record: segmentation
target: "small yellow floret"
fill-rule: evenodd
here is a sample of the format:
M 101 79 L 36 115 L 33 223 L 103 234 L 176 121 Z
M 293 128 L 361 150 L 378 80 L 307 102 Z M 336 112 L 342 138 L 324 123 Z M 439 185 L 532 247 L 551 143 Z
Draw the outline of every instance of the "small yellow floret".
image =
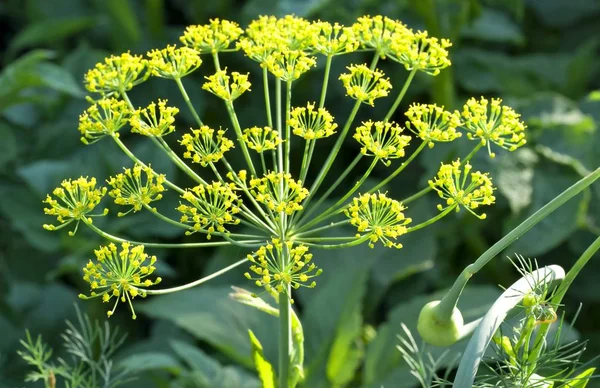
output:
M 384 78 L 384 73 L 378 70 L 371 70 L 367 65 L 351 65 L 346 68 L 350 71 L 339 76 L 346 90 L 347 95 L 366 104 L 373 106 L 375 99 L 387 96 L 392 86 L 388 78 Z
M 243 32 L 237 23 L 227 20 L 211 19 L 208 25 L 196 25 L 188 26 L 180 40 L 185 45 L 199 51 L 201 53 L 217 53 L 223 51 L 230 51 L 234 49 L 229 47 L 236 41 Z
M 384 164 L 389 165 L 389 159 L 393 159 L 400 158 L 405 156 L 405 149 L 409 144 L 411 137 L 402 134 L 404 129 L 398 125 L 392 122 L 379 121 L 375 122 L 370 120 L 362 123 L 362 125 L 356 128 L 356 132 L 353 137 L 362 145 L 361 153 L 365 155 L 371 155 L 381 160 Z
M 389 54 L 391 58 L 403 64 L 407 70 L 418 70 L 434 76 L 438 74 L 443 69 L 451 65 L 447 48 L 452 46 L 451 42 L 446 39 L 440 39 L 433 37 L 428 37 L 427 31 L 417 31 L 419 32 L 407 34 L 404 39 L 395 40 L 391 45 L 392 52 Z
M 432 148 L 435 142 L 451 142 L 463 135 L 455 129 L 461 125 L 460 115 L 458 111 L 453 112 L 445 111 L 443 107 L 440 107 L 434 104 L 412 104 L 406 114 L 407 118 L 409 119 L 406 123 L 407 128 L 417 135 Z
M 168 45 L 165 49 L 159 50 L 153 50 L 147 53 L 149 60 L 149 67 L 152 75 L 158 77 L 170 79 L 179 79 L 187 75 L 197 69 L 203 63 L 197 50 L 187 47 L 182 47 L 178 48 L 173 45 Z
M 334 121 L 333 116 L 324 108 L 315 109 L 315 103 L 308 103 L 306 107 L 298 107 L 291 110 L 288 123 L 294 134 L 308 140 L 318 139 L 328 137 L 334 134 L 336 129 L 338 126 Z
M 353 29 L 343 26 L 337 23 L 333 24 L 326 22 L 318 21 L 312 23 L 311 27 L 312 31 L 311 44 L 313 52 L 328 56 L 334 56 L 353 52 L 357 50 L 360 45 L 359 41 L 355 35 Z
M 413 34 L 404 24 L 399 21 L 388 18 L 380 15 L 372 16 L 367 15 L 358 18 L 356 23 L 352 25 L 351 29 L 363 48 L 375 50 L 378 55 L 383 59 L 393 53 L 392 45 L 405 41 L 407 36 Z
M 118 136 L 118 130 L 127 124 L 131 113 L 125 101 L 117 100 L 113 98 L 102 99 L 90 106 L 79 118 L 79 130 L 82 134 L 81 141 L 86 144 L 94 143 L 105 136 Z
M 175 107 L 167 107 L 167 100 L 160 100 L 159 98 L 158 103 L 152 102 L 145 108 L 141 108 L 135 111 L 130 119 L 131 131 L 149 137 L 161 137 L 167 135 L 175 130 L 175 116 L 179 111 L 179 109 Z
M 227 75 L 227 68 L 221 70 L 210 76 L 204 77 L 207 81 L 203 84 L 202 88 L 212 93 L 223 100 L 231 102 L 239 97 L 248 90 L 250 90 L 251 84 L 248 80 L 248 74 L 243 74 L 236 72 L 232 72 L 231 76 Z
M 184 134 L 179 143 L 187 149 L 183 154 L 184 158 L 192 159 L 193 163 L 198 163 L 205 167 L 209 164 L 216 162 L 222 159 L 225 153 L 234 147 L 234 143 L 225 136 L 226 131 L 221 129 L 217 130 L 215 135 L 215 130 L 203 124 L 199 129 L 192 129 L 192 134 Z
M 281 144 L 282 140 L 278 132 L 267 126 L 263 127 L 253 127 L 244 130 L 242 138 L 249 148 L 253 149 L 258 153 L 276 149 L 279 144 Z
M 124 169 L 124 172 L 109 178 L 107 182 L 113 189 L 109 191 L 109 195 L 114 198 L 117 205 L 131 206 L 132 208 L 127 212 L 117 214 L 120 216 L 126 215 L 132 211 L 136 212 L 149 205 L 152 202 L 162 199 L 162 193 L 166 190 L 163 185 L 166 179 L 165 175 L 155 173 L 149 165 L 145 167 L 137 164 L 131 169 Z
M 145 81 L 150 74 L 147 70 L 147 60 L 140 56 L 132 55 L 128 52 L 117 56 L 111 56 L 105 59 L 103 63 L 99 63 L 85 74 L 84 81 L 85 86 L 88 91 L 109 96 L 114 94 L 118 95 L 131 89 L 135 86 Z
M 264 204 L 270 211 L 278 213 L 285 212 L 288 216 L 304 208 L 300 204 L 309 194 L 308 190 L 302 186 L 302 182 L 293 180 L 290 173 L 281 173 L 269 172 L 261 178 L 251 178 L 249 184 L 250 192 L 255 199 L 260 203 Z

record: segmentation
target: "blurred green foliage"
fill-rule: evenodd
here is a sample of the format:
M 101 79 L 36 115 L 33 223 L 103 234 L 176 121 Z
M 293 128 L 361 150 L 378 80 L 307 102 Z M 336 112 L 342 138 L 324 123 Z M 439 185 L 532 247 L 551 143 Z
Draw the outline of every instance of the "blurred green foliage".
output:
M 66 176 L 94 175 L 101 180 L 131 164 L 110 141 L 84 147 L 77 134 L 77 118 L 87 105 L 81 80 L 85 71 L 108 54 L 129 50 L 138 54 L 176 41 L 186 25 L 204 23 L 216 16 L 244 24 L 261 14 L 287 14 L 351 24 L 358 15 L 383 14 L 436 36 L 452 38 L 452 66 L 435 78 L 418 76 L 405 101 L 433 101 L 456 109 L 471 95 L 499 96 L 523 115 L 529 127 L 527 147 L 513 153 L 501 153 L 491 162 L 484 154 L 472 161 L 480 170 L 490 170 L 501 195 L 484 222 L 460 214 L 404 239 L 402 251 L 363 247 L 326 254 L 316 251 L 315 258 L 324 271 L 318 288 L 299 292 L 296 305 L 305 329 L 308 387 L 359 387 L 405 386 L 409 373 L 394 345 L 402 321 L 413 330 L 420 307 L 449 285 L 462 268 L 512 228 L 591 169 L 600 165 L 600 123 L 599 74 L 600 2 L 592 0 L 354 0 L 343 2 L 328 0 L 76 0 L 4 0 L 0 8 L 0 388 L 22 386 L 27 366 L 15 355 L 26 329 L 43 336 L 61 356 L 60 337 L 67 319 L 74 317 L 73 304 L 84 287 L 79 269 L 102 239 L 83 229 L 75 237 L 45 231 L 42 198 Z M 259 338 L 268 360 L 276 360 L 275 318 L 229 300 L 230 285 L 249 286 L 238 270 L 199 288 L 139 303 L 140 318 L 133 323 L 125 310 L 110 320 L 130 333 L 123 350 L 117 356 L 119 364 L 142 376 L 128 387 L 256 387 L 247 328 Z M 540 264 L 561 264 L 567 269 L 600 231 L 600 187 L 595 186 L 554 213 L 512 245 L 505 255 L 519 254 L 537 258 Z M 245 252 L 228 246 L 214 250 L 153 252 L 162 259 L 159 271 L 166 284 L 182 284 L 236 261 Z M 600 353 L 600 286 L 596 280 L 600 264 L 596 259 L 569 292 L 572 307 L 584 302 L 577 328 L 582 336 L 591 339 L 589 355 Z M 499 293 L 498 284 L 509 284 L 518 276 L 508 261 L 499 257 L 480 274 L 461 300 L 465 320 L 480 316 Z M 436 145 L 387 188 L 392 197 L 401 199 L 421 189 L 443 161 L 469 152 L 459 144 Z M 181 230 L 155 222 L 151 215 L 141 213 L 100 225 L 111 233 L 142 240 L 181 241 Z M 191 99 L 209 124 L 227 126 L 223 107 L 200 91 L 201 75 L 186 79 Z M 131 96 L 137 106 L 159 97 L 183 105 L 174 83 L 155 79 L 133 90 Z M 185 184 L 184 178 L 142 138 L 122 136 L 142 160 L 151 162 L 155 169 Z M 297 98 L 315 100 L 323 72 L 322 66 L 298 82 Z M 327 104 L 335 117 L 342 118 L 350 106 L 341 86 L 333 81 Z M 240 103 L 240 117 L 248 126 L 260 124 L 253 112 L 263 110 L 261 96 Z M 417 220 L 428 218 L 435 210 L 433 194 L 411 207 L 409 215 Z M 238 53 L 224 57 L 225 64 L 258 77 L 257 70 Z M 407 75 L 403 68 L 384 63 L 381 68 L 399 85 Z M 87 303 L 80 306 L 95 318 L 106 316 L 102 303 Z M 163 209 L 174 208 L 178 198 L 166 195 Z M 383 116 L 385 105 L 375 106 L 373 116 Z M 346 165 L 353 156 L 341 154 L 339 166 Z M 334 60 L 333 78 L 342 71 L 342 65 Z M 381 166 L 374 175 L 383 178 L 388 171 Z M 182 110 L 183 121 L 192 126 L 187 110 Z M 205 63 L 198 73 L 209 74 L 211 66 Z M 358 149 L 350 138 L 346 147 Z M 365 60 L 357 53 L 352 62 Z

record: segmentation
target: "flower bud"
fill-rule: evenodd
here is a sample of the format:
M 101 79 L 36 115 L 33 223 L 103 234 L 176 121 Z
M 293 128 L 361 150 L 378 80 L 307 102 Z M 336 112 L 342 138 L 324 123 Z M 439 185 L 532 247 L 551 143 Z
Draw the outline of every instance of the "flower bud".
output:
M 433 301 L 425 305 L 421 311 L 418 320 L 417 328 L 419 333 L 424 340 L 431 345 L 444 347 L 452 345 L 460 339 L 464 324 L 464 320 L 458 308 L 454 308 L 451 318 L 446 322 L 440 321 L 436 314 L 436 306 L 441 302 L 439 301 Z

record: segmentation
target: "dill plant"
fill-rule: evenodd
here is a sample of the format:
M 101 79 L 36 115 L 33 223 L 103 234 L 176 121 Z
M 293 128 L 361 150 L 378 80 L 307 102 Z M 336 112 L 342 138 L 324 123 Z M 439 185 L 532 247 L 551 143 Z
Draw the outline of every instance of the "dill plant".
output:
M 85 74 L 85 86 L 91 94 L 91 105 L 80 117 L 79 129 L 83 143 L 91 144 L 106 138 L 114 142 L 134 163 L 101 185 L 93 178 L 66 179 L 46 200 L 46 214 L 56 216 L 58 223 L 43 225 L 50 231 L 72 226 L 71 235 L 83 224 L 110 242 L 99 248 L 84 269 L 84 280 L 90 284 L 90 292 L 83 299 L 99 298 L 110 304 L 108 315 L 112 315 L 119 302 L 127 303 L 135 319 L 134 298 L 169 293 L 195 287 L 239 265 L 248 265 L 247 278 L 278 299 L 279 311 L 267 311 L 280 319 L 278 387 L 295 386 L 302 378 L 303 352 L 297 331 L 302 329 L 291 307 L 294 288 L 316 286 L 320 272 L 311 252 L 317 249 L 341 249 L 363 244 L 401 249 L 400 237 L 430 225 L 453 212 L 463 209 L 482 219 L 481 207 L 495 203 L 494 188 L 488 173 L 473 170 L 470 160 L 484 146 L 493 158 L 492 146 L 512 151 L 525 144 L 524 125 L 517 114 L 498 99 L 470 99 L 461 111 L 450 111 L 434 104 L 411 104 L 404 123 L 391 121 L 416 74 L 435 76 L 451 64 L 448 51 L 452 43 L 409 28 L 401 22 L 381 16 L 362 16 L 351 27 L 299 18 L 263 16 L 251 22 L 245 30 L 233 22 L 215 19 L 205 25 L 188 26 L 180 39 L 183 46 L 172 45 L 140 55 L 125 53 L 107 58 Z M 147 255 L 147 249 L 178 247 L 198 249 L 229 244 L 249 249 L 248 255 L 236 263 L 209 276 L 181 286 L 163 289 L 152 288 L 162 280 L 154 276 L 156 257 Z M 97 210 L 106 194 L 125 209 L 118 216 L 146 210 L 162 221 L 185 229 L 192 242 L 173 244 L 132 241 L 107 233 L 93 223 L 94 217 L 105 216 L 108 210 Z M 402 202 L 379 190 L 403 171 L 420 153 L 440 142 L 457 141 L 465 132 L 475 142 L 471 153 L 450 163 L 442 163 L 438 174 L 429 181 L 428 186 Z M 230 129 L 214 128 L 201 119 L 187 93 L 184 76 L 202 69 L 203 61 L 212 61 L 216 71 L 205 75 L 202 89 L 223 101 L 231 122 Z M 139 108 L 127 93 L 151 76 L 175 81 L 196 124 L 188 130 L 181 128 L 176 119 L 180 109 L 161 99 Z M 197 184 L 193 187 L 181 187 L 134 155 L 119 136 L 128 126 L 132 132 L 148 138 Z M 336 79 L 331 73 L 332 62 L 355 50 L 374 53 L 369 64 L 349 64 L 338 78 L 354 103 L 346 117 L 334 118 L 326 107 L 328 85 Z M 318 100 L 296 107 L 293 97 L 294 88 L 304 75 L 316 67 L 317 61 L 324 61 L 324 78 Z M 251 90 L 262 92 L 266 106 L 261 126 L 247 126 L 239 120 L 235 108 L 247 98 Z M 413 224 L 407 204 L 433 190 L 440 196 L 439 215 L 419 224 Z M 323 184 L 348 136 L 360 143 L 360 152 L 333 184 L 324 191 Z M 262 79 L 251 81 L 248 75 L 220 67 L 220 56 L 239 50 L 262 69 Z M 372 161 L 359 180 L 330 207 L 320 207 L 364 157 Z M 336 139 L 321 170 L 314 177 L 308 174 L 317 141 L 329 137 Z M 392 95 L 386 117 L 355 123 L 358 110 L 368 108 Z M 167 189 L 180 195 L 179 219 L 171 219 L 160 211 L 160 200 Z M 376 65 L 386 59 L 406 68 L 407 76 L 403 84 L 389 79 Z M 364 184 L 378 163 L 390 170 L 386 178 L 367 190 Z M 350 224 L 357 230 L 353 236 L 319 237 L 320 232 Z M 238 150 L 243 156 L 243 166 L 230 164 L 228 154 Z M 292 142 L 305 149 L 301 160 L 291 160 Z M 250 300 L 258 295 L 237 292 L 239 300 L 258 307 Z M 166 137 L 179 137 L 180 153 L 167 143 Z M 252 232 L 239 233 L 241 225 Z M 408 154 L 409 144 L 417 146 Z

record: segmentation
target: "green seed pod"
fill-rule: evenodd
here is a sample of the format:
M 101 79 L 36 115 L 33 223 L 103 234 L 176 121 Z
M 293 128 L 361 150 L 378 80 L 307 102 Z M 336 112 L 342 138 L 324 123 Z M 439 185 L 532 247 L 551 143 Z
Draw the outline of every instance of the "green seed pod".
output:
M 419 333 L 424 340 L 431 345 L 444 347 L 452 345 L 459 340 L 463 329 L 464 323 L 463 317 L 458 308 L 454 308 L 451 318 L 448 322 L 441 322 L 435 315 L 436 306 L 441 302 L 439 300 L 430 302 L 424 306 L 419 315 L 417 328 Z

